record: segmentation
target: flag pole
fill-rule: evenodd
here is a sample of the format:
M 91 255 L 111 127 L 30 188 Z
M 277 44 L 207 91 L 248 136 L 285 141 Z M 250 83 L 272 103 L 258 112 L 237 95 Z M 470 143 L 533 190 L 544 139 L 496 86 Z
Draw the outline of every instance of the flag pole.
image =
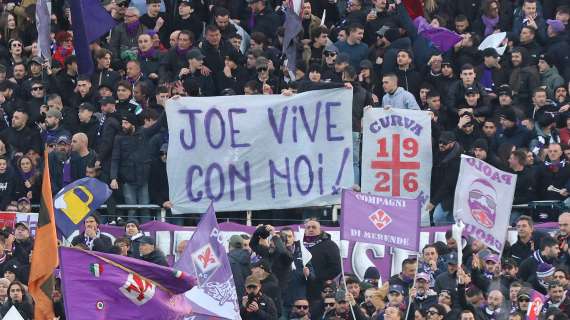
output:
M 348 294 L 348 291 L 345 277 L 345 273 L 343 264 L 343 260 L 342 255 L 338 255 L 340 256 L 341 274 L 343 282 L 344 288 Z M 351 305 L 349 300 L 348 303 L 352 315 L 352 319 L 355 320 L 357 319 L 352 306 Z M 355 302 L 356 305 L 356 301 L 353 296 L 353 299 Z
M 420 259 L 420 253 L 418 252 L 416 252 L 417 259 L 416 260 L 416 270 L 412 285 L 408 292 L 408 296 L 409 300 L 408 299 L 408 304 L 405 317 L 404 319 L 408 319 L 409 314 L 412 302 L 411 297 L 410 290 L 413 288 L 415 288 L 416 280 L 419 269 Z

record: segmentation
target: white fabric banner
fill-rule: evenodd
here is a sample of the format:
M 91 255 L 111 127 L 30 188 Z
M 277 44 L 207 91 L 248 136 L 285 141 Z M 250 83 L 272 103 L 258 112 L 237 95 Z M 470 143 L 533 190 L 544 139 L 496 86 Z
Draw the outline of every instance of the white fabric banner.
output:
M 459 176 L 455 192 L 454 205 L 454 213 L 455 219 L 460 219 L 465 225 L 463 234 L 481 241 L 486 245 L 500 254 L 505 243 L 509 225 L 509 221 L 515 189 L 517 176 L 500 170 L 481 160 L 462 154 Z
M 422 226 L 429 226 L 429 217 L 425 209 L 430 197 L 430 184 L 432 165 L 431 120 L 429 114 L 424 111 L 390 108 L 391 109 L 375 108 L 365 112 L 363 126 L 362 167 L 361 186 L 362 192 L 366 192 L 387 197 L 401 197 L 411 199 L 419 198 L 422 209 Z
M 231 96 L 215 97 L 187 97 L 168 100 L 166 108 L 169 130 L 169 144 L 167 165 L 170 199 L 174 206 L 175 213 L 203 213 L 213 199 L 217 211 L 257 210 L 329 205 L 340 203 L 340 189 L 352 187 L 354 180 L 352 160 L 352 90 L 341 88 L 302 93 L 288 97 L 280 95 Z

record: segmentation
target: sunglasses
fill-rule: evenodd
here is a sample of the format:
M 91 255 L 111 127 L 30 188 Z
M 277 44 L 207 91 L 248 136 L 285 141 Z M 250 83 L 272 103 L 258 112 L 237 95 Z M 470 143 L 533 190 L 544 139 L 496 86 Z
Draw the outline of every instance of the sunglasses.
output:
M 323 293 L 328 294 L 332 293 L 335 291 L 331 289 L 326 289 L 322 291 Z
M 429 315 L 439 315 L 438 311 L 431 310 L 426 313 Z
M 332 52 L 327 52 L 323 55 L 325 55 L 325 57 L 332 57 L 336 56 L 336 53 Z
M 11 46 L 14 47 L 20 47 L 23 45 L 19 43 L 12 43 Z
M 119 7 L 128 7 L 129 4 L 126 2 L 124 2 L 116 5 Z
M 335 305 L 335 303 L 333 302 L 329 303 L 325 303 L 325 306 L 334 307 Z
M 522 298 L 517 300 L 519 301 L 517 302 L 528 302 L 526 303 L 530 302 L 530 299 Z
M 264 67 L 260 68 L 257 68 L 257 72 L 263 72 L 268 71 L 268 68 Z
M 165 152 L 160 152 L 160 156 L 164 156 L 168 154 Z
M 295 308 L 305 310 L 309 309 L 309 306 L 307 305 L 294 305 Z
M 246 289 L 255 289 L 258 287 L 255 285 L 249 285 L 251 286 L 247 286 Z
M 45 88 L 42 86 L 38 86 L 40 87 L 32 87 L 32 91 L 42 90 Z

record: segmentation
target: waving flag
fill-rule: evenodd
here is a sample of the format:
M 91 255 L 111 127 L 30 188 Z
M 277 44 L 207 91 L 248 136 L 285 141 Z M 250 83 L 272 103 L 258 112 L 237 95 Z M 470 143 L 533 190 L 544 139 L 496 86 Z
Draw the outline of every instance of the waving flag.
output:
M 40 207 L 36 232 L 33 250 L 29 280 L 29 291 L 32 296 L 35 303 L 34 314 L 35 319 L 54 319 L 53 304 L 51 298 L 54 285 L 54 277 L 53 273 L 58 264 L 57 243 L 57 239 L 54 215 L 49 167 L 47 151 L 44 151 L 44 168 L 42 180 L 42 189 L 40 201 Z
M 527 310 L 527 319 L 530 320 L 538 320 L 543 307 L 545 302 L 546 302 L 546 297 L 539 292 L 535 290 L 532 290 L 531 296 L 531 300 Z
M 228 258 L 221 240 L 221 235 L 213 207 L 211 205 L 202 218 L 180 259 L 175 263 L 175 268 L 195 276 L 198 284 L 185 294 L 192 307 L 193 314 L 195 320 L 217 318 L 234 320 L 240 319 L 238 299 Z
M 49 9 L 47 4 L 47 0 L 38 0 L 36 4 L 36 12 L 35 12 L 37 24 L 38 40 L 39 53 L 45 59 L 51 59 L 51 51 L 50 47 L 51 43 L 50 36 L 50 24 L 51 22 Z
M 90 215 L 102 205 L 109 198 L 112 193 L 108 186 L 97 179 L 87 177 L 75 181 L 61 189 L 57 194 L 54 201 L 56 224 L 61 233 L 67 237 L 74 231 L 78 229 L 83 220 Z
M 133 258 L 72 248 L 60 247 L 62 287 L 65 305 L 65 311 L 68 319 L 87 320 L 96 320 L 113 319 L 117 320 L 146 319 L 183 319 L 192 313 L 191 307 L 182 294 L 191 289 L 195 281 L 190 275 L 176 270 Z
M 283 42 L 283 52 L 287 58 L 287 68 L 292 78 L 294 78 L 296 68 L 297 52 L 297 44 L 295 40 L 297 36 L 303 29 L 300 13 L 302 6 L 302 1 L 294 0 L 287 0 L 287 8 L 285 8 L 285 17 L 284 28 L 285 30 Z
M 74 48 L 76 52 L 80 74 L 90 74 L 94 67 L 89 45 L 114 27 L 117 23 L 108 12 L 104 9 L 99 0 L 72 0 L 70 4 L 73 33 Z
M 434 27 L 429 24 L 425 18 L 420 16 L 414 19 L 414 24 L 418 30 L 418 33 L 423 37 L 431 41 L 441 52 L 445 52 L 452 48 L 455 44 L 462 40 L 462 37 L 458 34 L 445 28 L 441 27 Z

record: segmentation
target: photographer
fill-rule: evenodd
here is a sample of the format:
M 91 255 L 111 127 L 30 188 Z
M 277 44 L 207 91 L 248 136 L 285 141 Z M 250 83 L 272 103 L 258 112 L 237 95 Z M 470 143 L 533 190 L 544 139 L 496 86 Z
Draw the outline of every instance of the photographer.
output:
M 260 225 L 253 234 L 250 243 L 252 250 L 259 256 L 268 263 L 280 285 L 284 284 L 286 276 L 290 272 L 293 259 L 293 254 L 286 247 L 281 237 L 277 235 L 275 228 L 270 225 Z
M 240 315 L 243 320 L 253 320 L 257 319 L 262 320 L 277 320 L 277 311 L 274 303 L 272 299 L 262 294 L 260 281 L 255 275 L 249 275 L 246 279 L 245 283 L 247 295 L 242 297 L 242 301 L 240 309 Z
M 478 124 L 470 108 L 460 107 L 459 112 L 459 121 L 456 128 L 455 133 L 457 140 L 464 148 L 464 150 L 471 150 L 473 143 L 478 139 L 482 138 L 483 136 L 480 129 Z

